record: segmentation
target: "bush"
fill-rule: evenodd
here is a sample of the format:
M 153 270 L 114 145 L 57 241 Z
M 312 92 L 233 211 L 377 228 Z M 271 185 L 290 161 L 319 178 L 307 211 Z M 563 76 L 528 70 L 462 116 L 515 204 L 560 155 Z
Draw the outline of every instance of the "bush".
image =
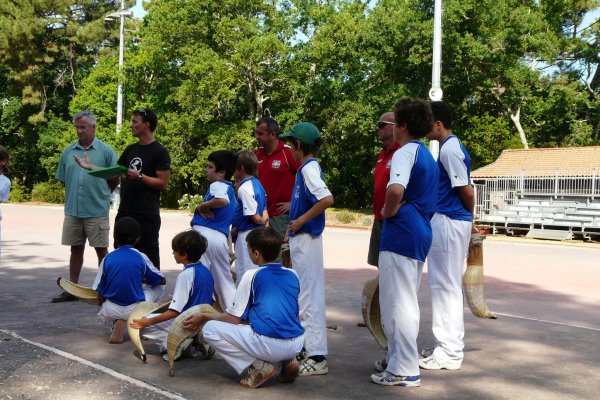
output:
M 194 195 L 190 196 L 189 194 L 184 194 L 178 201 L 179 210 L 186 210 L 191 213 L 194 213 L 196 208 L 203 200 L 203 196 L 199 195 Z
M 31 193 L 31 200 L 41 202 L 59 204 L 64 203 L 64 190 L 63 186 L 59 181 L 55 180 L 49 180 L 51 181 L 39 183 L 34 186 Z
M 9 196 L 9 202 L 13 202 L 17 203 L 24 202 L 28 202 L 30 199 L 30 194 L 25 186 L 21 184 L 19 179 L 16 178 L 11 181 L 11 190 Z
M 341 211 L 337 214 L 337 218 L 341 223 L 345 224 L 349 224 L 355 221 L 356 217 L 355 214 L 349 211 L 343 210 L 345 211 Z

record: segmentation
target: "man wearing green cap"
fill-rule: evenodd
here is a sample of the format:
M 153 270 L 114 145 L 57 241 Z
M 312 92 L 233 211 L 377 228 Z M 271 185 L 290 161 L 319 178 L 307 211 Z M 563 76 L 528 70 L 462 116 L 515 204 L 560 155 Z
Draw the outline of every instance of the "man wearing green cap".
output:
M 290 222 L 288 232 L 292 264 L 298 274 L 300 282 L 300 318 L 305 331 L 305 338 L 304 342 L 305 356 L 301 359 L 299 376 L 303 376 L 328 374 L 328 366 L 326 358 L 327 352 L 327 336 L 325 310 L 324 269 L 322 234 L 325 224 L 325 209 L 333 205 L 334 198 L 323 180 L 321 168 L 315 158 L 323 141 L 317 127 L 307 122 L 301 122 L 285 133 L 279 136 L 280 139 L 288 139 L 295 159 L 302 163 L 297 173 L 290 208 Z

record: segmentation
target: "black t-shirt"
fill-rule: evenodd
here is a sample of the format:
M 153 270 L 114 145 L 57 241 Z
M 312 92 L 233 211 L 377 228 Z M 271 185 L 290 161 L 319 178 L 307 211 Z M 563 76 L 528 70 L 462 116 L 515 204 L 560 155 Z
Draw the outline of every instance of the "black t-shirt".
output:
M 157 177 L 156 171 L 166 170 L 170 169 L 171 158 L 166 148 L 162 146 L 159 142 L 155 141 L 147 145 L 141 145 L 137 143 L 129 145 L 122 154 L 117 163 L 131 169 L 135 169 L 145 175 L 152 177 Z M 149 187 L 136 179 L 123 178 L 121 182 L 121 199 L 119 210 L 140 213 L 150 213 L 159 214 L 159 209 L 160 191 Z

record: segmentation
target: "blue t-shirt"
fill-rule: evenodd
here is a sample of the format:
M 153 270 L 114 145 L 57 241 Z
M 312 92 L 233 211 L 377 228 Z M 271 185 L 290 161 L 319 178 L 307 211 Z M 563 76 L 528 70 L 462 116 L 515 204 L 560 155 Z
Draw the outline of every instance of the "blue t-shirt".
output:
M 388 251 L 424 262 L 430 248 L 432 239 L 432 234 L 430 222 L 436 208 L 439 176 L 439 170 L 436 163 L 431 154 L 421 141 L 411 141 L 396 151 L 392 159 L 390 178 L 388 189 L 391 185 L 399 184 L 404 187 L 403 204 L 393 217 L 384 219 L 380 248 L 381 251 Z
M 238 190 L 237 197 L 238 201 L 232 226 L 240 232 L 248 231 L 263 225 L 252 222 L 251 216 L 256 215 L 261 216 L 263 212 L 267 207 L 267 200 L 265 191 L 259 180 L 254 177 L 249 177 L 242 181 Z
M 127 306 L 145 300 L 142 284 L 145 277 L 145 282 L 151 286 L 156 286 L 162 283 L 164 277 L 152 264 L 146 256 L 131 246 L 121 246 L 106 256 L 101 263 L 98 273 L 100 277 L 98 284 L 94 284 L 96 290 L 106 298 L 116 304 L 123 306 Z
M 197 212 L 195 212 L 190 224 L 193 228 L 194 225 L 202 226 L 216 230 L 228 236 L 235 213 L 237 203 L 232 183 L 225 181 L 219 181 L 211 183 L 203 199 L 203 203 L 214 198 L 224 198 L 230 200 L 227 206 L 220 208 L 211 208 L 210 210 L 213 214 L 213 218 L 204 218 Z
M 436 212 L 443 214 L 453 220 L 472 221 L 472 213 L 464 207 L 458 192 L 455 188 L 470 185 L 470 165 L 471 161 L 467 150 L 460 140 L 456 136 L 450 135 L 440 146 L 439 156 L 437 161 L 440 173 L 439 178 L 438 201 Z
M 273 338 L 288 339 L 296 338 L 304 333 L 304 329 L 300 323 L 299 314 L 298 298 L 300 291 L 300 284 L 296 273 L 293 269 L 284 268 L 280 263 L 264 264 L 257 269 L 247 271 L 242 278 L 235 294 L 233 305 L 226 310 L 229 314 L 239 317 L 244 321 L 249 321 L 253 331 L 259 334 Z
M 311 158 L 301 165 L 300 169 L 297 171 L 295 183 L 290 206 L 290 221 L 295 220 L 307 212 L 315 203 L 324 198 L 331 195 L 323 180 L 323 175 L 319 165 L 315 158 Z M 301 233 L 306 233 L 314 236 L 322 234 L 325 226 L 325 213 L 323 212 L 304 224 L 298 232 L 294 233 L 288 232 L 289 236 L 294 236 Z
M 200 262 L 187 264 L 178 276 L 175 284 L 175 288 L 172 301 L 168 308 L 181 313 L 192 307 L 201 304 L 213 304 L 214 281 L 212 275 L 206 266 Z

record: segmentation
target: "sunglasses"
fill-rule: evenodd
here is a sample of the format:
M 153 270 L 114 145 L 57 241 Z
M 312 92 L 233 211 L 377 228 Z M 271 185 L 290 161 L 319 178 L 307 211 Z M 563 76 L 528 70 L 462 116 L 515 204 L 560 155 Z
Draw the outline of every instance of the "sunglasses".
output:
M 146 119 L 148 118 L 147 113 L 146 115 L 146 110 L 143 108 L 139 109 L 138 108 L 137 112 Z
M 376 126 L 377 128 L 382 129 L 389 125 L 393 125 L 395 124 L 394 122 L 384 121 L 379 121 Z

